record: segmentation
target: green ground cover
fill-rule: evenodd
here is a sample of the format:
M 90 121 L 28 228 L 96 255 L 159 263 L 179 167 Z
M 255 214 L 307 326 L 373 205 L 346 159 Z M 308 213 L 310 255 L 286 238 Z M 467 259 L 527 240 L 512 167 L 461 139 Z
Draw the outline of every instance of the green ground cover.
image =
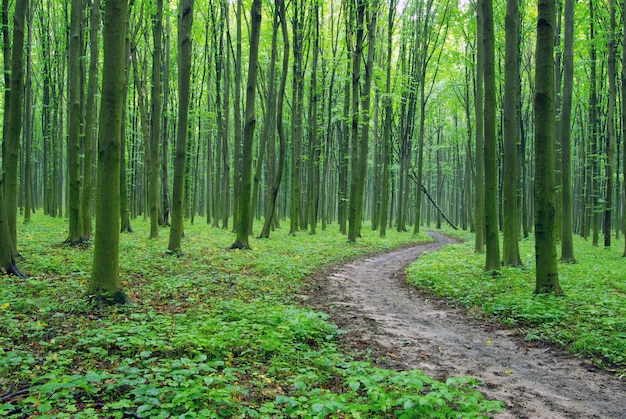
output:
M 581 356 L 588 357 L 600 365 L 623 377 L 626 373 L 626 260 L 622 257 L 624 246 L 623 240 L 614 241 L 611 248 L 593 247 L 590 242 L 575 236 L 576 264 L 559 264 L 560 282 L 566 297 L 534 295 L 534 241 L 530 239 L 520 241 L 520 251 L 524 268 L 503 267 L 500 274 L 491 275 L 484 272 L 484 255 L 474 253 L 473 237 L 466 233 L 458 236 L 467 240 L 463 243 L 449 246 L 433 254 L 422 257 L 409 268 L 408 275 L 409 283 L 461 304 L 479 315 L 484 315 L 508 326 L 520 329 L 528 342 L 548 342 L 560 345 Z
M 368 362 L 358 361 L 336 348 L 336 336 L 341 332 L 322 315 L 303 307 L 300 301 L 306 275 L 323 266 L 363 254 L 381 251 L 429 237 L 389 232 L 389 238 L 382 240 L 367 228 L 357 245 L 347 243 L 334 226 L 314 236 L 303 233 L 291 238 L 283 229 L 275 232 L 270 240 L 252 240 L 253 251 L 226 251 L 235 235 L 199 222 L 186 228 L 182 257 L 166 255 L 168 230 L 162 228 L 160 240 L 148 240 L 149 224 L 137 220 L 133 222 L 134 233 L 122 235 L 121 258 L 123 284 L 134 305 L 97 310 L 83 295 L 90 272 L 92 250 L 57 246 L 67 235 L 67 221 L 36 215 L 30 224 L 20 226 L 21 269 L 31 276 L 26 280 L 0 275 L 0 417 L 104 418 L 145 417 L 153 418 L 230 417 L 376 418 L 381 417 L 479 417 L 499 408 L 500 402 L 486 401 L 476 390 L 478 383 L 470 378 L 450 378 L 446 383 L 437 381 L 419 371 L 395 372 L 374 367 Z

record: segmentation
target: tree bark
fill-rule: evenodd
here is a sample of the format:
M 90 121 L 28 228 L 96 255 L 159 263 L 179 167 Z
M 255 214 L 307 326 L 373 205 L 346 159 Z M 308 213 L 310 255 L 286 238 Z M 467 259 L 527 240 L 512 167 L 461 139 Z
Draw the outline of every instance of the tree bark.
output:
M 520 85 L 519 64 L 520 45 L 519 24 L 519 0 L 508 0 L 505 26 L 506 36 L 505 78 L 504 113 L 504 153 L 503 176 L 503 234 L 503 264 L 510 266 L 518 266 L 522 264 L 520 256 L 518 243 L 519 239 L 518 194 L 519 175 L 518 170 L 518 145 L 520 125 L 519 94 Z
M 483 13 L 484 70 L 484 139 L 485 181 L 485 236 L 486 252 L 485 271 L 496 271 L 500 269 L 499 233 L 497 198 L 498 179 L 496 124 L 496 102 L 494 36 L 493 0 L 482 0 Z
M 573 228 L 572 221 L 573 217 L 572 198 L 571 159 L 571 113 L 573 89 L 573 74 L 574 68 L 573 64 L 574 26 L 574 0 L 565 0 L 564 42 L 563 65 L 563 97 L 561 123 L 562 183 L 562 203 L 561 232 L 561 262 L 574 263 L 575 259 L 573 245 Z
M 151 114 L 150 149 L 150 165 L 148 169 L 149 182 L 149 191 L 148 195 L 149 199 L 150 223 L 150 238 L 157 238 L 159 225 L 158 222 L 159 216 L 158 193 L 159 171 L 159 150 L 161 135 L 161 123 L 162 119 L 161 114 L 162 109 L 161 86 L 161 70 L 162 40 L 163 0 L 156 0 L 156 11 L 153 17 L 153 33 L 154 43 L 152 67 L 152 84 L 151 101 L 152 105 Z
M 127 9 L 127 0 L 106 0 L 105 7 L 103 36 L 104 44 L 103 78 L 98 137 L 98 152 L 96 212 L 96 224 L 97 228 L 95 238 L 92 275 L 86 293 L 105 303 L 125 303 L 129 301 L 122 288 L 119 275 L 120 210 L 120 190 L 119 186 L 120 164 L 120 149 L 122 126 L 122 110 L 124 105 L 125 77 L 125 44 Z
M 537 38 L 536 45 L 536 66 L 535 75 L 536 91 L 534 100 L 535 112 L 535 243 L 536 265 L 536 282 L 535 293 L 539 294 L 550 293 L 557 295 L 563 295 L 559 282 L 557 265 L 555 219 L 556 205 L 554 147 L 555 86 L 554 53 L 555 12 L 553 0 L 538 0 Z
M 191 31 L 193 20 L 193 10 L 194 0 L 181 0 L 178 13 L 178 79 L 179 89 L 177 133 L 174 174 L 172 206 L 172 216 L 168 248 L 168 253 L 180 254 L 183 231 L 184 207 L 184 180 L 188 127 L 188 123 L 190 96 L 190 84 L 192 53 L 192 46 Z
M 239 193 L 239 217 L 235 242 L 231 245 L 231 249 L 250 249 L 248 237 L 251 198 L 252 149 L 254 132 L 256 124 L 255 106 L 260 33 L 261 19 L 261 0 L 253 0 L 251 14 L 250 46 L 248 76 L 246 91 L 245 123 L 243 139 L 243 149 L 241 169 L 241 181 Z
M 16 1 L 13 29 L 13 45 L 11 51 L 10 99 L 5 105 L 5 112 L 8 116 L 3 146 L 4 192 L 8 227 L 13 254 L 17 256 L 17 221 L 18 199 L 18 169 L 20 137 L 22 129 L 23 96 L 24 80 L 24 47 L 26 11 L 29 7 L 29 0 Z
M 608 53 L 608 75 L 609 87 L 608 98 L 607 121 L 606 154 L 605 168 L 606 174 L 606 186 L 604 208 L 604 247 L 611 247 L 612 208 L 614 180 L 615 141 L 615 117 L 616 85 L 615 81 L 616 75 L 616 56 L 615 33 L 616 29 L 615 4 L 615 0 L 609 0 L 610 18 L 610 23 Z

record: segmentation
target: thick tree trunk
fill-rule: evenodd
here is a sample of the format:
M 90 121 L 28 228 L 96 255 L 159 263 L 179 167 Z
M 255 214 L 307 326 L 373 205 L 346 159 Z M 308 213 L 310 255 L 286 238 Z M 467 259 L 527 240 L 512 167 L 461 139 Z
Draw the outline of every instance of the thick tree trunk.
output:
M 538 0 L 538 9 L 535 80 L 536 90 L 534 101 L 535 111 L 535 242 L 536 264 L 536 284 L 535 293 L 541 294 L 546 293 L 563 294 L 559 282 L 557 264 L 555 220 L 556 207 L 554 147 L 554 118 L 555 112 L 554 97 L 555 93 L 554 48 L 555 13 L 553 0 Z
M 184 204 L 184 180 L 188 127 L 190 95 L 190 85 L 192 54 L 192 46 L 191 31 L 193 19 L 193 10 L 194 0 L 181 0 L 178 13 L 178 64 L 179 68 L 178 75 L 179 93 L 178 108 L 177 136 L 175 158 L 171 224 L 168 248 L 168 252 L 176 254 L 181 253 L 181 243 L 183 234 Z
M 5 114 L 8 114 L 7 125 L 3 142 L 3 167 L 5 203 L 9 233 L 13 254 L 17 255 L 17 221 L 18 199 L 18 169 L 20 137 L 22 126 L 23 94 L 24 82 L 24 66 L 23 59 L 26 11 L 29 7 L 29 0 L 16 1 L 13 29 L 13 45 L 11 52 L 10 99 L 5 105 Z
M 519 22 L 519 0 L 508 0 L 505 26 L 506 36 L 505 81 L 504 110 L 504 153 L 503 176 L 503 230 L 504 234 L 503 241 L 503 264 L 511 266 L 521 266 L 521 261 L 518 242 L 519 238 L 518 193 L 519 176 L 518 169 L 518 145 L 520 125 L 519 94 L 520 85 L 519 62 L 520 47 Z
M 119 274 L 120 208 L 120 190 L 119 185 L 120 163 L 120 149 L 122 126 L 122 110 L 124 105 L 125 77 L 125 44 L 127 9 L 127 0 L 107 0 L 105 6 L 103 38 L 104 46 L 103 78 L 98 137 L 98 151 L 96 217 L 97 230 L 95 238 L 92 275 L 86 294 L 96 297 L 99 301 L 107 303 L 125 303 L 129 301 L 122 289 Z

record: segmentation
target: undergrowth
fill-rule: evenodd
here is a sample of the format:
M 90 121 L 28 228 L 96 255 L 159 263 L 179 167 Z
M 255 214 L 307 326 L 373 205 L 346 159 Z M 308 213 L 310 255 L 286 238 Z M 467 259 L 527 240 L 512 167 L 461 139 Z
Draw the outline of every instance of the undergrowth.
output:
M 575 237 L 575 252 L 577 263 L 573 264 L 560 263 L 558 268 L 561 287 L 566 294 L 563 298 L 550 295 L 534 295 L 535 276 L 534 241 L 530 239 L 520 240 L 520 253 L 523 264 L 522 268 L 504 266 L 498 275 L 484 272 L 484 255 L 474 253 L 473 237 L 466 233 L 466 242 L 446 247 L 434 254 L 423 256 L 409 268 L 408 279 L 410 283 L 461 304 L 478 313 L 493 318 L 507 326 L 517 328 L 522 331 L 528 344 L 543 343 L 556 343 L 581 356 L 588 357 L 605 368 L 615 371 L 617 375 L 623 377 L 626 371 L 626 275 L 624 270 L 623 241 L 616 241 L 611 248 L 595 247 L 580 237 Z
M 96 309 L 84 295 L 90 271 L 93 249 L 58 246 L 66 235 L 67 221 L 36 215 L 31 223 L 20 227 L 21 268 L 31 276 L 27 280 L 0 275 L 0 417 L 109 418 L 139 417 L 146 418 L 290 417 L 294 418 L 479 417 L 500 409 L 501 403 L 487 400 L 475 389 L 480 384 L 471 378 L 453 377 L 446 382 L 437 381 L 420 371 L 395 372 L 375 367 L 341 352 L 336 346 L 337 328 L 322 314 L 304 308 L 300 302 L 306 276 L 321 267 L 363 254 L 387 250 L 409 242 L 428 240 L 428 236 L 392 233 L 384 241 L 366 227 L 357 244 L 348 244 L 334 226 L 314 236 L 302 232 L 294 237 L 279 229 L 267 240 L 252 240 L 253 251 L 226 251 L 235 235 L 199 222 L 186 228 L 182 256 L 165 255 L 168 231 L 161 228 L 159 240 L 148 240 L 149 224 L 137 220 L 133 222 L 134 233 L 122 235 L 121 252 L 122 283 L 134 305 Z

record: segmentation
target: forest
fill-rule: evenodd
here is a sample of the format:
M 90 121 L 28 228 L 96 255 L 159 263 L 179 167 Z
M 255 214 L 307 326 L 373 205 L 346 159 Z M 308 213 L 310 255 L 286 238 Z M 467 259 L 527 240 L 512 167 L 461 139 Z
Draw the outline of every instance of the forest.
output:
M 616 0 L 506 0 L 290 0 L 3 0 L 0 12 L 2 138 L 0 208 L 0 417 L 43 417 L 496 417 L 504 412 L 531 417 L 582 416 L 619 417 L 626 412 L 622 381 L 626 374 L 626 279 L 623 267 L 626 250 L 626 14 Z M 485 322 L 483 344 L 458 340 L 461 353 L 474 346 L 496 349 L 501 329 L 521 349 L 575 357 L 597 376 L 562 372 L 546 381 L 577 381 L 558 391 L 543 383 L 519 384 L 518 377 L 535 376 L 541 358 L 523 371 L 505 363 L 490 377 L 480 365 L 459 370 L 442 357 L 431 371 L 409 357 L 444 351 L 408 343 L 419 340 L 405 331 L 389 342 L 380 331 L 390 326 L 353 297 L 368 275 L 354 273 L 352 291 L 335 275 L 385 253 L 395 271 L 372 268 L 381 281 L 365 286 L 381 297 L 395 293 L 388 283 L 399 279 L 422 304 L 439 301 L 433 310 L 464 312 L 463 323 Z M 583 405 L 528 404 L 522 394 L 535 388 L 558 399 L 565 390 L 588 403 Z M 588 381 L 615 390 L 608 402 L 582 386 Z M 416 249 L 410 258 L 394 256 L 406 248 Z M 357 326 L 365 318 L 377 324 Z M 457 345 L 440 341 L 438 348 Z

